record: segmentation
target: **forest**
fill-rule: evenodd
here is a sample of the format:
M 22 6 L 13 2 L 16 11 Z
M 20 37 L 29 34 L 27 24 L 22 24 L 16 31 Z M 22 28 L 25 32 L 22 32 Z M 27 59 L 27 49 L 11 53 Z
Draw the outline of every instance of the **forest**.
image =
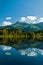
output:
M 43 30 L 39 31 L 31 32 L 33 31 L 29 32 L 31 31 L 27 32 L 21 30 L 11 29 L 0 29 L 0 37 L 39 37 L 37 38 L 42 37 L 43 37 Z

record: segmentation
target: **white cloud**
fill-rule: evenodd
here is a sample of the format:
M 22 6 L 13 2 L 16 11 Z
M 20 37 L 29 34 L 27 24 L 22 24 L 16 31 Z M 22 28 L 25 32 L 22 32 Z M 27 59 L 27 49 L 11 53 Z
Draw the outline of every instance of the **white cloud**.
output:
M 35 23 L 35 20 L 38 18 L 35 16 L 28 16 L 26 17 L 21 17 L 19 21 L 20 22 L 25 22 L 30 24 L 31 23 Z
M 35 16 L 27 16 L 27 20 L 29 20 L 33 21 L 37 19 L 37 17 Z
M 21 17 L 20 20 L 22 22 L 23 22 L 27 19 L 25 17 Z
M 43 22 L 43 17 L 41 18 L 38 19 L 39 22 Z
M 12 25 L 12 24 L 13 23 L 4 21 L 1 25 L 1 26 L 5 26 Z
M 0 49 L 7 50 L 11 50 L 12 48 L 13 47 L 5 46 L 4 45 L 0 47 L 2 48 Z
M 20 22 L 24 22 L 30 24 L 35 24 L 43 22 L 43 17 L 40 17 L 40 18 L 36 16 L 29 16 L 25 17 L 21 17 L 19 21 Z M 8 21 L 13 18 L 9 17 L 6 17 L 6 21 L 3 22 L 0 26 L 7 26 L 12 24 L 12 22 Z
M 26 21 L 27 23 L 32 24 L 36 24 L 37 17 L 35 16 L 27 16 Z
M 10 17 L 6 17 L 6 20 L 11 20 L 13 18 Z
M 35 24 L 43 22 L 43 17 L 39 18 L 36 16 L 28 16 L 26 17 L 21 17 L 19 21 L 20 22 L 24 22 L 30 24 Z

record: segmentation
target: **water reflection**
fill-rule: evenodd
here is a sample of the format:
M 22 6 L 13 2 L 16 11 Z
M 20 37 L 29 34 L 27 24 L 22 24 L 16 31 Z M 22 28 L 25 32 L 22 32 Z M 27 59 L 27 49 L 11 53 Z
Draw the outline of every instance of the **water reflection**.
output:
M 21 55 L 33 56 L 43 55 L 43 50 L 35 48 L 27 48 L 29 49 L 25 49 L 19 50 L 19 51 Z
M 0 45 L 0 53 L 3 53 L 4 52 L 5 55 L 11 55 L 10 49 L 11 51 L 12 49 L 13 48 L 8 46 L 2 45 Z M 2 50 L 3 52 L 1 52 Z
M 20 41 L 20 43 L 25 41 L 26 40 L 31 41 L 35 41 L 33 40 L 43 42 L 43 37 L 38 37 L 40 38 L 36 37 L 37 38 L 31 37 L 32 38 L 28 37 L 27 38 L 25 37 L 16 37 L 12 38 L 14 37 L 11 38 L 7 37 L 9 38 L 3 37 L 5 38 L 0 38 L 0 44 L 3 43 L 1 44 L 6 44 L 8 42 L 15 43 L 19 43 Z
M 17 50 L 14 48 L 8 46 L 2 45 L 0 45 L 0 65 L 10 65 L 8 64 L 13 65 L 43 65 L 43 50 L 42 49 L 34 48 L 21 49 Z
M 0 48 L 5 51 L 6 50 L 11 50 L 13 48 L 8 46 L 3 45 L 1 46 L 0 44 Z
M 26 49 L 18 50 L 18 52 L 22 55 L 32 56 L 36 56 L 40 54 L 41 55 L 43 55 L 43 50 L 35 48 L 28 48 Z M 4 51 L 5 52 L 6 51 L 5 55 L 11 55 L 12 54 L 13 56 L 12 52 L 9 52 L 14 49 L 14 48 L 7 46 L 2 45 L 2 47 L 0 44 L 0 49 Z M 14 53 L 15 53 L 15 52 L 14 51 Z
M 27 38 L 22 38 L 16 37 L 18 38 L 10 38 L 12 39 L 8 38 L 0 38 L 0 45 L 5 45 L 10 46 L 17 49 L 21 49 L 32 48 L 36 48 L 43 49 L 43 40 L 42 42 L 43 38 L 41 40 L 39 39 L 34 39 L 33 41 L 33 38 L 29 39 L 30 38 L 25 39 Z
M 43 37 L 37 36 L 39 37 L 35 36 L 29 36 L 31 37 L 27 36 L 18 36 L 18 38 L 15 34 L 15 36 L 11 37 L 13 36 L 9 37 L 11 36 L 3 36 L 5 37 L 1 36 L 0 39 L 0 65 L 10 65 L 8 64 L 13 65 L 43 65 Z M 2 63 L 2 61 L 3 61 L 3 62 Z
M 24 55 L 31 56 L 36 56 L 40 54 L 41 55 L 43 55 L 43 50 L 42 49 L 34 48 L 28 48 L 26 49 L 20 49 L 16 51 L 17 53 L 18 51 L 18 55 L 20 52 L 20 55 Z M 0 45 L 0 52 L 2 50 L 7 53 L 4 54 L 9 55 L 11 55 L 13 50 L 13 53 L 14 51 L 13 55 L 15 53 L 14 50 L 16 50 L 16 49 L 8 46 L 2 45 Z

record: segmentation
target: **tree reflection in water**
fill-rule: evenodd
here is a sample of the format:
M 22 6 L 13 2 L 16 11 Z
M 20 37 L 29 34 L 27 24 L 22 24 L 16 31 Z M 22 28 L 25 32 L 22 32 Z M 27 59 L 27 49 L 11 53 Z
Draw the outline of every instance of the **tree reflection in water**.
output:
M 38 46 L 38 48 L 41 43 L 42 41 L 43 43 L 43 38 L 41 37 L 42 38 L 38 38 L 30 37 L 32 38 L 26 37 L 14 37 L 8 38 L 10 37 L 3 37 L 5 38 L 0 38 L 0 45 L 6 45 L 11 46 L 17 49 L 21 48 L 19 49 L 26 48 L 33 47 L 31 48 L 36 47 Z

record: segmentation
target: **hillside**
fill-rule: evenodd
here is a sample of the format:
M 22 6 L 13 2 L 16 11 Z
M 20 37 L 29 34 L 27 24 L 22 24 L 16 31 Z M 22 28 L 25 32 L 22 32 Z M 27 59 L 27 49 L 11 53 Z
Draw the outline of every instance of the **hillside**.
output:
M 19 30 L 20 29 L 27 32 L 30 31 L 34 31 L 32 32 L 36 31 L 43 30 L 43 23 L 35 24 L 31 24 L 19 22 L 15 22 L 17 23 L 7 26 L 0 26 L 0 29 L 18 29 Z

